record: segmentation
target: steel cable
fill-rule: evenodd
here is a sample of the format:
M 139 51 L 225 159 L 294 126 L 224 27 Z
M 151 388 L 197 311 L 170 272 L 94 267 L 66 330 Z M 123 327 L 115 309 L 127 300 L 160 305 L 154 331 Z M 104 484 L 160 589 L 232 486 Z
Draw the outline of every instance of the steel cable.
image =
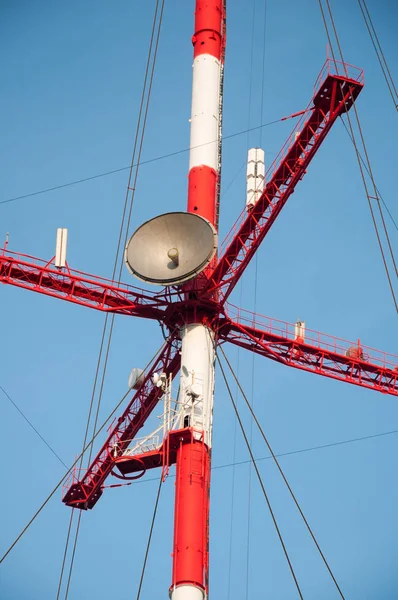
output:
M 65 183 L 22 195 L 10 198 L 0 201 L 0 205 L 9 203 L 47 193 L 83 183 L 129 170 L 133 167 L 137 167 L 136 163 L 122 167 Z M 151 164 L 155 162 L 180 155 L 189 152 L 193 149 L 215 143 L 212 141 L 192 147 L 179 150 L 143 161 L 140 162 L 140 166 Z M 288 119 L 295 118 L 295 115 L 289 115 L 291 116 L 279 118 L 269 122 L 252 127 L 249 131 L 256 131 L 275 124 L 286 121 Z M 223 136 L 223 140 L 234 138 L 248 133 L 247 129 Z
M 384 206 L 396 230 L 398 231 L 398 226 L 389 208 L 381 194 L 380 190 L 376 187 L 378 195 Z M 340 117 L 342 123 L 350 139 L 354 146 L 355 148 L 355 142 L 350 133 L 342 117 Z M 362 164 L 369 175 L 369 170 L 364 159 L 360 153 L 359 154 L 360 159 L 362 163 Z
M 249 568 L 250 564 L 251 518 L 251 498 L 252 476 L 252 465 L 250 461 L 247 486 L 247 520 L 246 543 L 245 599 L 248 600 L 249 592 Z M 249 87 L 248 110 L 248 129 L 250 129 L 251 119 L 253 112 L 252 100 L 253 92 L 253 71 L 255 51 L 255 35 L 256 13 L 256 0 L 253 0 L 251 42 Z M 255 264 L 254 285 L 255 289 L 254 308 L 254 312 L 256 312 L 257 269 L 258 263 L 258 253 L 256 253 L 255 260 Z M 253 421 L 250 422 L 249 443 L 251 447 L 252 439 Z M 252 389 L 253 391 L 254 369 L 254 355 L 253 353 L 252 374 Z M 250 146 L 250 136 L 248 132 L 247 137 L 247 144 L 249 150 Z M 261 116 L 260 123 L 262 119 L 262 102 L 263 98 L 261 96 L 261 101 L 260 112 Z M 262 89 L 264 76 L 262 73 Z M 243 287 L 241 287 L 241 299 L 242 297 L 242 291 Z M 260 129 L 260 137 L 262 131 Z M 231 513 L 231 521 L 233 516 Z
M 59 600 L 63 577 L 64 569 L 65 567 L 68 548 L 72 525 L 74 514 L 74 509 L 72 509 L 69 522 L 66 541 L 65 545 L 63 558 L 59 580 L 57 593 L 56 600 Z
M 221 362 L 217 354 L 217 359 L 228 392 L 243 436 L 253 465 L 259 482 L 265 499 L 274 525 L 286 559 L 298 593 L 301 600 L 303 600 L 303 596 L 295 573 L 288 552 L 275 516 L 267 493 L 264 486 L 259 470 L 255 461 L 251 447 L 241 419 L 231 390 L 224 370 Z
M 357 0 L 365 23 L 373 46 L 377 56 L 384 78 L 393 101 L 395 109 L 398 110 L 398 93 L 389 68 L 378 37 L 375 29 L 368 9 L 365 0 L 362 0 L 363 5 L 362 7 L 361 0 Z
M 232 472 L 231 495 L 231 501 L 230 508 L 231 516 L 230 520 L 229 543 L 228 570 L 228 577 L 227 600 L 230 600 L 231 585 L 232 577 L 231 578 L 232 570 L 232 559 L 233 525 L 233 520 L 235 505 L 236 469 L 235 471 L 236 461 L 237 424 L 237 418 L 234 419 L 233 442 L 233 460 L 231 465 L 233 468 Z M 239 286 L 239 306 L 243 305 L 242 304 L 243 289 L 242 278 L 240 278 L 238 286 Z M 238 345 L 237 352 L 237 372 L 239 375 L 240 369 L 240 364 L 241 350 Z M 236 402 L 238 405 L 238 390 L 237 386 L 235 392 Z M 216 345 L 215 350 L 216 352 Z
M 350 116 L 346 106 L 346 113 L 351 135 L 355 150 L 360 171 L 371 215 L 372 220 L 376 235 L 382 259 L 393 301 L 395 306 L 396 312 L 398 312 L 398 305 L 387 262 L 374 213 L 370 195 L 368 189 L 364 172 L 362 166 L 361 158 L 355 138 Z M 379 209 L 394 265 L 396 273 L 398 273 L 394 257 L 384 219 L 379 199 L 376 185 L 374 179 L 362 131 L 360 124 L 359 117 L 354 100 L 351 95 L 352 104 L 353 106 L 368 166 L 368 172 L 373 184 L 375 196 Z M 326 0 L 327 5 L 334 33 L 340 54 L 340 55 L 347 77 L 348 75 L 342 52 L 329 2 L 330 1 Z M 337 64 L 329 32 L 329 28 L 324 13 L 321 0 L 318 0 L 327 36 L 335 65 L 337 73 Z
M 126 231 L 125 239 L 127 235 L 135 193 L 135 185 L 137 180 L 140 156 L 145 132 L 145 127 L 151 92 L 155 64 L 162 20 L 164 4 L 164 0 L 162 0 L 159 21 L 157 17 L 159 8 L 159 0 L 157 0 L 154 14 L 149 47 L 138 118 L 137 123 L 132 156 L 130 163 L 134 165 L 138 141 L 140 136 L 140 151 L 137 163 L 133 189 L 131 183 L 133 172 L 133 165 L 130 169 L 120 226 L 112 276 L 114 282 L 116 272 L 120 257 L 120 249 L 124 230 Z M 94 420 L 93 433 L 95 434 L 98 421 L 107 368 L 114 326 L 115 315 L 107 313 L 105 318 L 93 387 L 83 444 L 83 449 L 86 445 L 87 439 L 90 426 L 104 346 L 107 337 L 105 357 L 102 369 L 101 380 Z M 64 600 L 68 597 L 82 514 L 80 511 L 75 534 L 74 545 L 72 553 L 65 596 Z M 94 445 L 91 443 L 87 460 L 87 469 L 90 464 Z M 120 259 L 120 267 L 117 281 L 120 282 L 123 263 Z M 127 208 L 130 200 L 129 215 L 126 227 L 125 225 Z M 144 123 L 141 129 L 141 121 L 145 103 L 145 112 Z M 157 28 L 155 52 L 152 58 L 153 46 Z M 66 555 L 69 542 L 69 533 L 68 535 L 65 552 Z M 60 585 L 62 584 L 63 569 L 62 567 Z M 80 470 L 82 467 L 83 455 L 80 461 Z M 149 77 L 149 90 L 147 93 L 148 78 Z M 152 69 L 149 76 L 151 61 Z M 109 317 L 110 325 L 108 332 Z
M 331 448 L 368 440 L 398 434 L 398 429 L 389 431 L 353 438 L 305 448 L 275 454 L 276 458 L 281 458 L 304 453 L 311 452 L 318 450 Z M 139 485 L 157 480 L 157 478 L 148 478 L 144 480 L 141 479 L 137 481 L 121 484 L 116 484 L 104 486 L 104 489 L 115 488 L 124 486 Z M 249 464 L 252 460 L 242 460 L 244 461 L 239 461 L 212 466 L 211 471 L 244 465 Z M 273 456 L 262 456 L 254 459 L 256 463 L 267 460 L 271 460 Z M 169 475 L 170 479 L 174 477 L 173 475 Z
M 136 600 L 139 600 L 141 593 L 146 567 L 150 546 L 152 538 L 153 530 L 156 518 L 160 496 L 163 480 L 161 475 L 155 503 L 148 539 L 142 568 L 139 585 L 137 593 Z
M 249 588 L 250 540 L 251 503 L 252 479 L 252 464 L 250 461 L 249 466 L 248 496 L 247 541 L 246 572 L 246 600 L 249 598 Z M 262 47 L 261 82 L 260 111 L 260 123 L 263 119 L 264 101 L 265 62 L 265 50 L 266 34 L 267 12 L 267 0 L 264 0 L 263 25 L 262 38 L 263 42 Z M 257 312 L 258 269 L 258 264 L 259 252 L 257 251 L 255 255 L 254 282 L 254 289 L 253 312 Z M 254 402 L 255 359 L 255 354 L 252 352 L 251 378 L 252 382 L 251 389 L 251 401 L 252 407 Z M 250 425 L 249 440 L 250 446 L 252 446 L 253 434 L 253 419 L 250 419 Z M 262 140 L 263 130 L 259 129 L 259 146 L 262 150 Z M 253 21 L 255 18 L 255 8 L 253 14 Z
M 320 9 L 328 41 L 328 46 L 331 52 L 334 64 L 337 73 L 337 63 L 334 52 L 333 47 L 333 46 L 329 32 L 329 28 L 328 27 L 327 22 L 323 8 L 322 4 L 322 0 L 318 0 L 318 2 Z
M 40 433 L 19 407 L 2 386 L 0 386 L 0 389 L 4 394 L 10 401 L 16 409 L 37 435 L 39 437 L 52 453 L 65 468 L 67 468 L 67 465 L 65 463 L 51 446 Z
M 389 76 L 396 96 L 398 97 L 398 93 L 387 62 L 379 40 L 370 15 L 365 0 L 362 0 L 370 22 L 373 31 L 375 36 L 375 38 L 380 49 L 381 54 Z
M 123 265 L 123 255 L 120 255 L 120 249 L 124 230 L 124 246 L 127 240 L 128 232 L 135 195 L 135 189 L 139 170 L 140 160 L 144 137 L 147 117 L 155 67 L 164 7 L 164 0 L 161 1 L 161 7 L 159 19 L 157 23 L 157 15 L 159 7 L 159 0 L 157 0 L 154 16 L 147 62 L 137 126 L 135 135 L 133 152 L 131 164 L 135 164 L 135 158 L 139 137 L 140 141 L 138 159 L 135 168 L 135 175 L 133 187 L 131 187 L 131 183 L 133 172 L 133 165 L 130 169 L 123 211 L 113 269 L 112 280 L 115 280 L 118 262 L 119 264 L 119 270 L 117 282 L 120 282 Z M 106 351 L 97 407 L 96 412 L 94 426 L 94 433 L 98 420 L 99 412 L 105 379 L 106 371 L 114 325 L 115 314 L 111 314 L 111 322 Z M 146 99 L 143 124 L 141 129 L 141 120 L 144 107 L 145 93 L 149 76 L 149 87 L 146 95 Z M 152 51 L 156 28 L 157 26 L 155 49 L 152 58 Z M 104 327 L 103 340 L 104 338 L 105 330 L 109 313 L 107 313 Z M 92 447 L 89 454 L 88 463 L 91 461 L 92 451 Z M 126 212 L 129 205 L 128 219 L 126 224 Z M 150 67 L 152 61 L 152 67 L 150 75 L 149 74 Z
M 352 98 L 354 112 L 365 156 L 369 174 L 373 187 L 375 196 L 372 198 L 376 200 L 390 252 L 396 274 L 398 277 L 398 270 L 396 264 L 394 255 L 385 222 L 373 174 L 361 125 L 357 108 Z M 344 66 L 347 76 L 348 76 L 340 42 L 334 20 L 332 11 L 328 0 L 326 2 L 338 48 L 341 60 Z M 355 147 L 357 155 L 358 164 L 361 172 L 365 189 L 370 207 L 372 206 L 370 201 L 372 197 L 369 193 L 363 171 L 359 152 L 355 141 Z M 383 249 L 380 243 L 383 258 L 394 302 L 397 311 L 398 313 L 398 307 L 390 277 Z M 346 111 L 347 118 L 353 140 L 355 140 L 354 132 L 351 123 L 349 112 Z M 378 238 L 379 236 L 375 219 L 373 219 L 375 224 Z M 373 217 L 373 209 L 371 209 L 372 215 Z
M 256 424 L 261 435 L 266 444 L 269 451 L 285 483 L 294 502 L 319 553 L 342 599 L 344 600 L 344 596 L 330 567 L 323 553 L 309 524 L 285 475 L 260 424 L 246 395 L 222 347 L 221 346 L 221 351 L 226 362 L 236 382 L 248 408 L 251 414 L 252 418 Z
M 159 19 L 157 25 L 155 48 L 152 59 L 152 65 L 151 72 L 149 76 L 149 86 L 146 101 L 137 162 L 135 166 L 135 173 L 133 187 L 131 183 L 133 172 L 133 165 L 130 169 L 120 230 L 112 277 L 114 281 L 117 268 L 117 263 L 120 261 L 117 281 L 120 282 L 123 268 L 123 254 L 120 256 L 120 247 L 124 229 L 125 233 L 124 238 L 124 246 L 126 245 L 134 200 L 136 187 L 145 132 L 154 74 L 164 8 L 164 0 L 162 0 Z M 137 127 L 131 164 L 134 165 L 140 129 L 142 113 L 144 106 L 144 99 L 152 53 L 153 42 L 155 33 L 155 28 L 159 4 L 158 0 L 156 6 L 154 18 L 145 76 Z M 115 314 L 111 314 L 111 322 L 100 387 L 99 395 L 94 424 L 94 433 L 98 422 L 99 412 L 101 402 L 113 331 L 114 326 Z M 88 460 L 89 464 L 91 460 L 93 447 L 91 447 Z M 126 225 L 125 222 L 126 212 L 129 203 L 129 211 Z M 130 202 L 128 203 L 131 192 Z M 106 317 L 108 320 L 109 312 Z
M 233 522 L 235 503 L 236 469 L 235 471 L 236 461 L 237 422 L 234 418 L 233 445 L 232 476 L 231 488 L 230 509 L 230 515 L 229 542 L 228 565 L 228 577 L 227 600 L 230 600 L 231 585 L 232 579 L 232 553 L 233 531 Z M 239 374 L 240 360 L 240 349 L 238 346 L 237 371 Z M 242 297 L 242 284 L 240 280 L 240 297 Z M 213 466 L 211 470 L 215 470 Z M 238 391 L 236 390 L 236 396 Z
M 70 585 L 73 569 L 78 538 L 79 533 L 80 529 L 81 519 L 82 515 L 82 511 L 80 510 L 76 529 L 74 543 L 72 553 L 69 570 L 67 584 L 65 593 L 64 600 L 67 600 L 69 593 Z
M 41 505 L 30 520 L 7 550 L 0 559 L 0 564 L 1 564 L 25 533 L 60 487 L 68 476 L 73 470 L 89 447 L 102 431 L 129 394 L 131 393 L 130 388 L 123 396 L 94 435 L 87 444 L 83 450 L 59 481 L 54 488 Z M 145 373 L 159 353 L 164 349 L 166 344 L 162 344 L 158 350 L 149 361 L 144 369 Z
M 92 442 L 99 434 L 119 407 L 130 392 L 130 389 L 123 397 L 103 424 L 94 437 L 84 449 L 82 453 L 78 456 L 70 467 L 67 471 L 62 477 L 51 492 L 46 499 L 35 513 L 21 532 L 7 550 L 0 560 L 0 564 L 1 564 L 25 533 L 59 488 L 63 483 L 68 475 L 72 472 L 84 453 Z

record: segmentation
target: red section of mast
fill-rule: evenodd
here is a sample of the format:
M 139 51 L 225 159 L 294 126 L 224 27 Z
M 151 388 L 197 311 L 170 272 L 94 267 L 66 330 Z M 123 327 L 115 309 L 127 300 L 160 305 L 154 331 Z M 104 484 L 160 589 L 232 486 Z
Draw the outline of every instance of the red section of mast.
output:
M 195 32 L 192 38 L 192 42 L 194 47 L 194 59 L 201 54 L 206 54 L 214 56 L 217 60 L 221 60 L 222 47 L 225 42 L 222 37 L 223 0 L 197 0 L 195 12 Z
M 189 174 L 189 180 L 188 197 L 189 199 L 187 208 L 188 212 L 195 212 L 206 218 L 210 222 L 215 225 L 216 217 L 216 212 L 215 207 L 206 199 L 215 197 L 217 186 L 217 180 L 218 176 L 216 170 L 204 165 L 197 167 L 192 167 Z
M 193 440 L 189 443 L 181 443 L 177 456 L 176 489 L 174 535 L 173 562 L 173 580 L 172 589 L 176 586 L 191 585 L 207 591 L 208 585 L 208 529 L 210 478 L 210 456 L 207 446 L 201 441 Z

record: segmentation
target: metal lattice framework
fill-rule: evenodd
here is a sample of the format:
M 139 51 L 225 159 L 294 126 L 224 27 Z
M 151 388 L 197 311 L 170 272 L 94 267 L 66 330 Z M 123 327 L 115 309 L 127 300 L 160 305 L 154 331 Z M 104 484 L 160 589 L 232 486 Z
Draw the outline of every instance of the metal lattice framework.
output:
M 398 357 L 362 346 L 360 342 L 350 342 L 313 331 L 306 331 L 305 338 L 298 335 L 294 325 L 253 314 L 228 304 L 227 299 L 299 181 L 303 178 L 310 163 L 339 116 L 349 110 L 363 87 L 363 73 L 359 69 L 327 60 L 317 80 L 312 100 L 268 171 L 264 191 L 252 210 L 241 214 L 222 245 L 219 258 L 200 278 L 200 285 L 166 288 L 156 293 L 53 265 L 53 258 L 48 262 L 8 251 L 6 247 L 0 253 L 0 281 L 105 312 L 156 319 L 171 331 L 168 342 L 147 372 L 142 386 L 131 399 L 123 414 L 118 418 L 103 446 L 88 469 L 72 481 L 63 498 L 64 504 L 82 509 L 92 508 L 102 494 L 105 479 L 119 463 L 122 473 L 139 471 L 144 463 L 135 457 L 128 462 L 123 454 L 160 399 L 163 390 L 153 383 L 153 373 L 161 371 L 174 378 L 180 367 L 178 331 L 190 313 L 213 329 L 219 343 L 229 342 L 289 366 L 392 395 L 398 395 Z M 145 467 L 164 465 L 165 442 L 151 457 Z M 167 443 L 168 453 L 173 443 L 171 436 Z

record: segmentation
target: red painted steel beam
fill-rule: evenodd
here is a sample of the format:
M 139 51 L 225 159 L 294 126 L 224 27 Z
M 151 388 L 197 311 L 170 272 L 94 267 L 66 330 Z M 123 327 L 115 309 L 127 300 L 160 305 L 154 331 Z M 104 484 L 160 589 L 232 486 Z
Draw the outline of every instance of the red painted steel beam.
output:
M 106 478 L 112 471 L 118 458 L 122 456 L 157 404 L 163 394 L 162 388 L 158 387 L 152 382 L 153 373 L 165 373 L 174 377 L 180 369 L 180 360 L 179 345 L 175 339 L 164 346 L 148 372 L 142 385 L 131 400 L 123 413 L 117 420 L 106 441 L 88 469 L 80 479 L 74 475 L 72 483 L 65 492 L 62 500 L 66 505 L 84 510 L 93 508 L 102 494 L 102 487 Z
M 0 254 L 0 282 L 23 288 L 101 311 L 142 317 L 154 319 L 162 319 L 170 300 L 164 293 L 157 294 L 87 274 L 77 271 L 73 271 L 68 268 L 58 269 L 51 264 L 35 258 L 2 250 Z
M 363 346 L 358 342 L 354 343 L 316 332 L 306 331 L 305 340 L 295 339 L 294 325 L 262 317 L 261 328 L 256 321 L 260 317 L 253 315 L 253 321 L 247 320 L 234 321 L 227 318 L 220 323 L 219 336 L 220 341 L 227 341 L 283 364 L 289 366 L 391 395 L 398 396 L 398 357 Z
M 135 473 L 139 473 L 141 477 L 146 470 L 161 467 L 166 469 L 171 465 L 176 463 L 178 451 L 182 444 L 194 443 L 196 433 L 202 434 L 202 432 L 194 428 L 188 427 L 182 429 L 170 430 L 160 446 L 158 448 L 139 453 L 130 454 L 127 452 L 115 459 L 115 465 L 123 477 Z
M 218 289 L 220 300 L 225 302 L 285 204 L 294 191 L 297 184 L 303 177 L 311 161 L 338 117 L 347 112 L 363 87 L 362 71 L 355 72 L 352 78 L 334 74 L 327 68 L 324 75 L 318 78 L 319 85 L 307 111 L 295 128 L 267 173 L 264 192 L 250 212 L 244 210 L 228 235 L 221 249 L 221 257 L 208 281 L 204 291 L 208 293 Z

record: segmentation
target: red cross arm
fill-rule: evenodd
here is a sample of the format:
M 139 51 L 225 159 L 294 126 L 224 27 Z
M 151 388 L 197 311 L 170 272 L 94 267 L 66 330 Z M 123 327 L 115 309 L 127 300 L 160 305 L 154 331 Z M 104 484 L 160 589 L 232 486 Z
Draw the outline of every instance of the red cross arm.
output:
M 374 390 L 384 393 L 398 396 L 398 356 L 393 355 L 364 346 L 359 342 L 351 342 L 312 330 L 304 330 L 301 324 L 292 324 L 233 308 L 234 318 L 226 317 L 220 325 L 219 335 L 220 341 L 227 341 L 289 366 Z
M 61 269 L 53 266 L 52 261 L 48 262 L 26 255 L 0 250 L 0 282 L 31 290 L 40 293 L 106 312 L 125 314 L 155 319 L 162 319 L 168 300 L 164 293 L 157 294 L 136 288 L 128 285 L 72 270 L 67 267 Z
M 337 74 L 336 66 L 328 59 L 316 82 L 315 93 L 308 108 L 303 115 L 267 172 L 264 191 L 258 201 L 249 212 L 244 210 L 232 228 L 222 246 L 219 260 L 205 288 L 208 293 L 218 288 L 220 301 L 227 299 L 264 238 L 298 183 L 303 177 L 311 161 L 338 117 L 349 110 L 363 87 L 363 71 L 347 65 L 337 66 L 337 71 L 343 71 L 345 75 Z
M 162 388 L 156 386 L 153 382 L 153 373 L 163 373 L 174 378 L 180 368 L 180 360 L 179 345 L 175 339 L 165 345 L 147 373 L 146 377 L 141 386 L 131 400 L 123 413 L 117 420 L 106 441 L 88 469 L 83 473 L 80 480 L 76 470 L 64 488 L 63 501 L 66 505 L 84 510 L 93 508 L 102 494 L 104 481 L 112 471 L 118 458 L 122 456 L 157 404 L 163 394 Z

